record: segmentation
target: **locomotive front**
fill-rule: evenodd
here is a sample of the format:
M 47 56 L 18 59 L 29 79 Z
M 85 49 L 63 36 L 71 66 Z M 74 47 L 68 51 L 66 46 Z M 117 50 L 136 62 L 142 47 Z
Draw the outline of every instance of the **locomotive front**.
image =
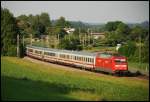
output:
M 112 70 L 116 73 L 124 73 L 128 72 L 128 67 L 127 58 L 118 54 L 116 54 L 112 56 L 113 65 L 112 66 Z
M 128 69 L 127 58 L 116 53 L 112 53 L 105 52 L 101 53 L 98 53 L 96 57 L 96 63 L 95 65 L 96 69 L 106 72 L 111 73 L 124 73 L 128 72 Z

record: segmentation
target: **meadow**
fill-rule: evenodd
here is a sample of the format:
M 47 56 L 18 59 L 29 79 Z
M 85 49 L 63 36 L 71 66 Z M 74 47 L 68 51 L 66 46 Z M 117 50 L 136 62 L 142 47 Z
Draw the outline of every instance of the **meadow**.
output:
M 102 101 L 149 101 L 149 80 L 141 79 L 130 77 L 117 77 L 109 75 L 95 73 L 93 72 L 88 73 L 90 72 L 84 73 L 86 72 L 78 71 L 64 70 L 63 68 L 55 67 L 48 65 L 34 63 L 28 60 L 14 57 L 1 57 L 1 94 L 2 100 L 16 101 L 25 100 L 55 100 L 59 101 L 74 100 L 81 100 Z

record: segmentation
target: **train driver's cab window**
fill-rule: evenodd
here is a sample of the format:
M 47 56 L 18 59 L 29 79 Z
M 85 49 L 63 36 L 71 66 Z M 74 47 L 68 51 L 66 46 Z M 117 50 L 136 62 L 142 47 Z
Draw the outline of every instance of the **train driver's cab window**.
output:
M 112 57 L 112 55 L 108 53 L 100 53 L 99 56 L 101 58 L 108 58 Z
M 115 59 L 115 62 L 118 63 L 126 63 L 126 59 Z

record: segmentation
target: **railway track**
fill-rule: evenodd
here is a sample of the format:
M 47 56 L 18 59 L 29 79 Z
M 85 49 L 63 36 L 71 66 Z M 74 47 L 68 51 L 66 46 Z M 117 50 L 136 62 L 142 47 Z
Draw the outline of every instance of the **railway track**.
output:
M 149 76 L 145 75 L 139 75 L 141 76 L 137 76 L 137 78 L 142 79 L 144 79 L 149 80 Z
M 135 77 L 139 79 L 145 79 L 149 80 L 149 74 L 146 74 L 137 70 L 132 71 L 134 70 L 129 70 L 130 72 L 129 77 Z

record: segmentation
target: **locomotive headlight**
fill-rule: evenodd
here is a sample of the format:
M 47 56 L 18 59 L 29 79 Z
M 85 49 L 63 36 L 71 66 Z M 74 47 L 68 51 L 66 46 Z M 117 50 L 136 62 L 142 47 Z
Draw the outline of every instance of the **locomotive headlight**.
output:
M 125 59 L 121 59 L 121 61 L 125 62 L 127 60 Z
M 122 67 L 126 67 L 126 65 L 122 65 Z
M 120 67 L 120 65 L 115 65 L 115 67 Z
M 115 65 L 115 67 L 127 67 L 127 65 Z

